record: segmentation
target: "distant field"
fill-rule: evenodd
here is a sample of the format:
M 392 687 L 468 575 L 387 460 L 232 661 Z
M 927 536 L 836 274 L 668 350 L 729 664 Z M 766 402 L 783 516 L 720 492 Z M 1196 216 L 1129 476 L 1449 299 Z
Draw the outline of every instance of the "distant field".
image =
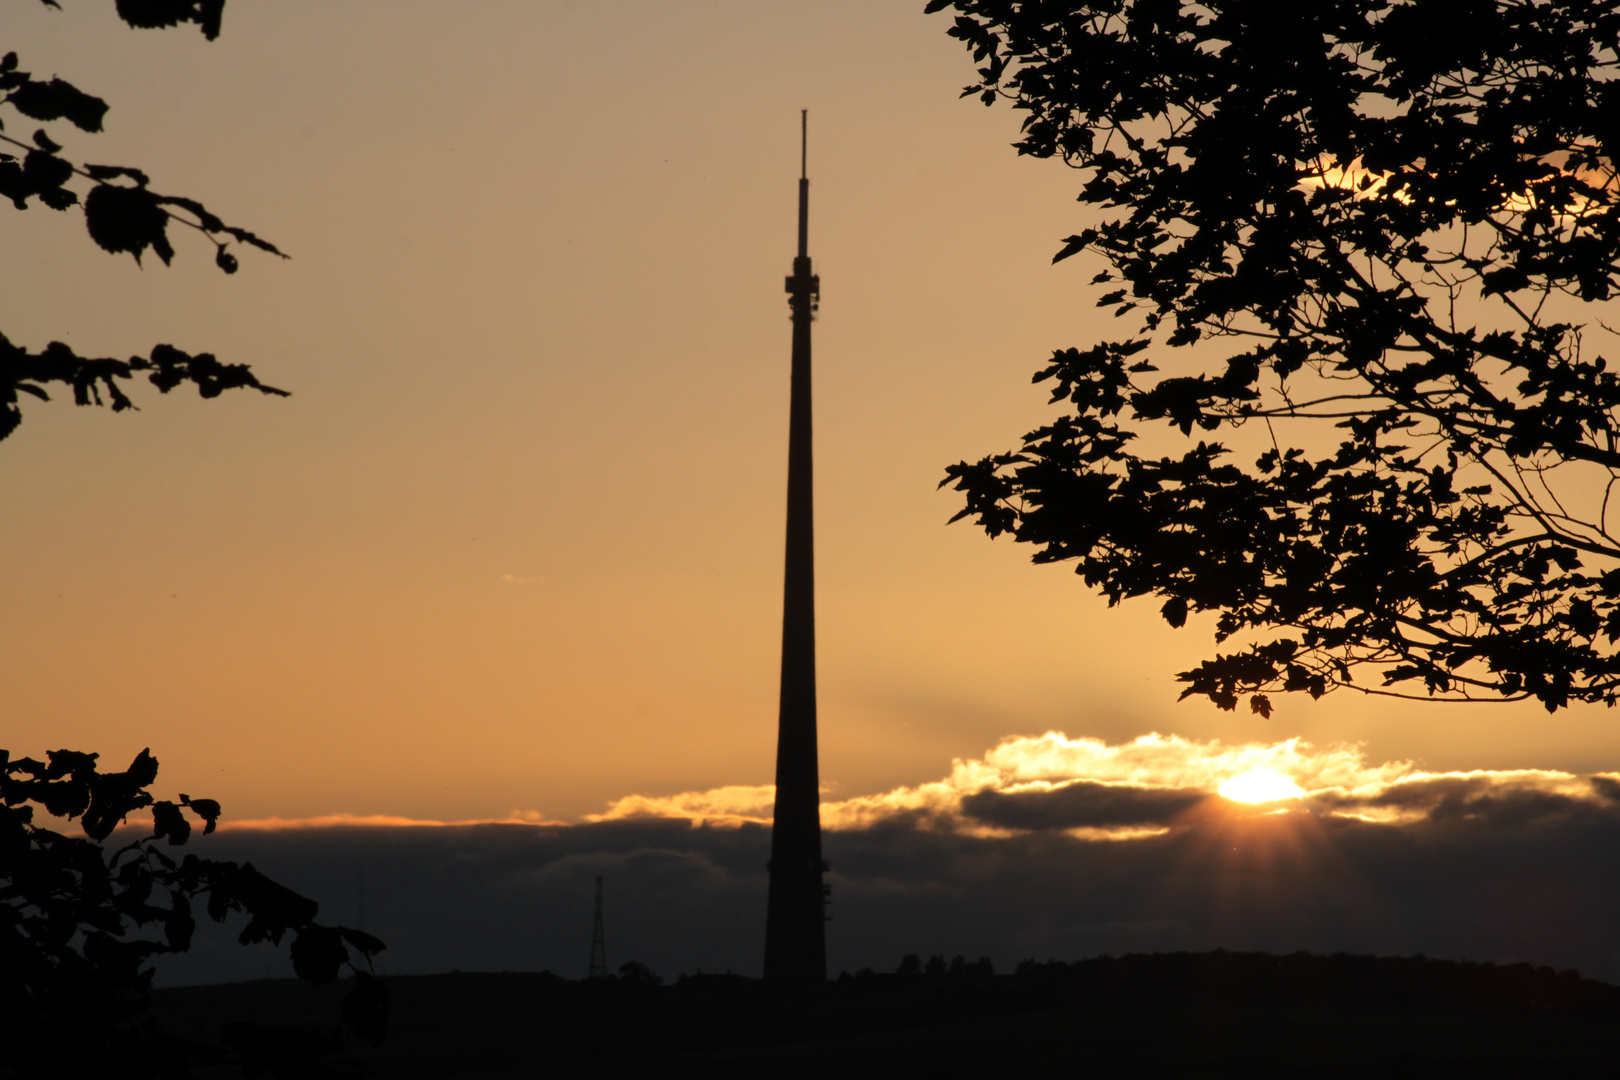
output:
M 663 988 L 569 981 L 546 973 L 459 973 L 391 979 L 392 1032 L 380 1050 L 357 1054 L 383 1078 L 680 1077 L 1130 1076 L 1135 1077 L 1498 1077 L 1613 1074 L 1620 1063 L 1620 988 L 1545 969 L 1388 958 L 1216 953 L 1126 957 L 1023 967 L 1017 975 L 916 977 L 863 974 L 812 990 L 780 991 L 734 976 L 697 976 Z M 331 1026 L 341 987 L 314 991 L 287 979 L 160 991 L 158 1013 L 175 1033 L 208 1039 L 226 1019 Z

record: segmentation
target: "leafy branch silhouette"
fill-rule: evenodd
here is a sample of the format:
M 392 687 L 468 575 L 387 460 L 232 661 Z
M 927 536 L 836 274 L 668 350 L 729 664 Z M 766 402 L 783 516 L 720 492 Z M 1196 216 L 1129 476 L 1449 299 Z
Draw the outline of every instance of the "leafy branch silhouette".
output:
M 225 274 L 235 273 L 239 264 L 229 245 L 234 242 L 287 258 L 275 245 L 245 229 L 227 224 L 195 199 L 155 192 L 146 173 L 134 167 L 76 163 L 63 156 L 63 147 L 41 127 L 28 143 L 6 133 L 0 114 L 0 143 L 23 153 L 0 152 L 0 193 L 18 210 L 30 209 L 32 200 L 59 212 L 82 205 L 89 236 L 107 253 L 129 253 L 139 263 L 149 249 L 168 265 L 176 254 L 167 234 L 171 221 L 197 230 L 215 246 L 215 263 Z M 136 406 L 119 384 L 142 372 L 163 394 L 185 382 L 195 385 L 205 399 L 230 389 L 251 388 L 270 395 L 287 396 L 287 392 L 260 382 L 247 365 L 222 364 L 210 353 L 191 355 L 166 343 L 130 360 L 82 357 L 58 340 L 36 353 L 14 343 L 0 332 L 0 440 L 21 424 L 21 395 L 48 402 L 53 383 L 71 390 L 76 405 L 109 405 L 115 413 Z M 85 133 L 101 132 L 108 104 L 58 77 L 40 81 L 21 69 L 16 52 L 0 57 L 0 104 L 35 122 L 66 121 Z M 219 33 L 224 0 L 119 0 L 117 12 L 132 27 L 161 28 L 195 21 L 210 41 Z M 77 178 L 91 182 L 83 197 L 68 185 Z
M 1101 262 L 1099 304 L 1138 326 L 1120 339 L 1056 351 L 1035 376 L 1069 412 L 1025 436 L 1019 450 L 950 466 L 945 477 L 983 530 L 1037 546 L 1036 562 L 1067 562 L 1111 603 L 1154 594 L 1170 626 L 1211 611 L 1216 642 L 1240 646 L 1177 676 L 1189 694 L 1269 716 L 1274 692 L 1326 693 L 1338 687 L 1419 700 L 1538 700 L 1548 709 L 1620 697 L 1620 539 L 1610 508 L 1620 469 L 1620 381 L 1587 339 L 1609 329 L 1591 314 L 1620 283 L 1620 12 L 1601 0 L 1332 0 L 1295 5 L 1264 0 L 1047 2 L 931 0 L 980 66 L 964 94 L 1026 113 L 1018 152 L 1076 167 L 1095 224 L 1065 238 L 1054 263 L 1084 254 Z M 1181 454 L 1138 454 L 1132 443 L 1153 427 L 1187 441 Z M 1247 468 L 1213 432 L 1241 438 L 1261 453 Z M 1173 375 L 1156 374 L 1167 350 L 1196 346 Z M 1237 346 L 1212 364 L 1208 355 L 1225 340 Z

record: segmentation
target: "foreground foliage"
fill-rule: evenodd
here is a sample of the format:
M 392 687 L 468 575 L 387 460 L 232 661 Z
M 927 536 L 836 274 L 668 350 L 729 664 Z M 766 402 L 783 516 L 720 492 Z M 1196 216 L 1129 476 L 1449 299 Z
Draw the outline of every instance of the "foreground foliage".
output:
M 386 989 L 371 973 L 370 959 L 385 946 L 362 931 L 316 923 L 317 905 L 247 865 L 186 855 L 178 860 L 158 846 L 181 847 L 193 836 L 192 816 L 211 834 L 222 812 L 217 802 L 180 795 L 178 801 L 155 799 L 147 789 L 156 778 L 159 763 L 145 750 L 123 772 L 99 772 L 96 754 L 57 750 L 44 762 L 0 752 L 0 1078 L 95 1076 L 129 1078 L 189 1076 L 194 1066 L 236 1061 L 248 1075 L 333 1076 L 354 1072 L 353 1061 L 330 1060 L 343 1049 L 342 1031 L 312 1032 L 233 1021 L 223 1027 L 223 1046 L 208 1046 L 167 1037 L 150 1019 L 153 956 L 186 951 L 195 933 L 197 904 L 217 923 L 237 913 L 248 918 L 238 938 L 242 943 L 290 941 L 290 954 L 297 976 L 316 985 L 334 982 L 346 968 L 353 978 L 338 1024 L 375 1047 L 383 1038 L 387 1019 Z M 103 842 L 133 813 L 151 813 L 153 832 L 110 850 Z M 70 836 L 38 823 L 37 810 L 58 818 L 78 819 L 84 836 Z
M 343 1050 L 343 1027 L 375 1046 L 386 1028 L 386 991 L 370 973 L 370 958 L 384 945 L 359 931 L 316 923 L 318 905 L 260 874 L 252 865 L 186 856 L 178 861 L 156 845 L 183 846 L 193 834 L 192 817 L 212 833 L 221 811 L 208 799 L 158 800 L 145 789 L 156 779 L 158 763 L 144 750 L 125 772 L 101 773 L 94 754 L 56 750 L 44 763 L 0 750 L 0 1080 L 40 1077 L 183 1077 L 199 1066 L 236 1062 L 250 1076 L 300 1077 L 346 1075 L 360 1068 L 353 1059 L 330 1060 Z M 271 243 L 222 220 L 195 199 L 158 193 L 140 168 L 74 163 L 48 131 L 39 127 L 27 141 L 6 132 L 5 119 L 68 123 L 83 132 L 100 132 L 108 105 L 60 78 L 34 78 L 11 51 L 0 57 L 0 144 L 19 153 L 0 152 L 0 192 L 20 211 L 39 204 L 61 212 L 81 205 L 91 239 L 109 253 L 129 253 L 139 263 L 148 250 L 168 264 L 175 254 L 167 231 L 171 222 L 191 227 L 215 245 L 215 265 L 228 274 L 238 269 L 231 242 L 281 254 Z M 231 1021 L 222 1031 L 223 1045 L 206 1045 L 165 1035 L 150 1017 L 151 957 L 188 949 L 196 927 L 194 905 L 200 901 L 215 922 L 244 914 L 243 944 L 287 939 L 296 973 L 313 984 L 330 983 L 346 968 L 354 975 L 338 1029 L 328 1034 Z M 23 395 L 46 401 L 55 386 L 70 389 L 77 404 L 110 404 L 114 412 L 134 407 L 122 384 L 143 373 L 162 393 L 189 382 L 207 399 L 241 386 L 284 396 L 245 368 L 163 344 L 128 360 L 82 357 L 59 341 L 35 353 L 0 334 L 0 440 L 18 427 Z M 133 28 L 161 28 L 194 22 L 211 41 L 218 35 L 225 0 L 117 0 L 117 14 Z M 153 832 L 109 851 L 104 845 L 130 814 L 151 813 Z M 35 811 L 80 822 L 84 836 L 69 836 L 39 824 Z
M 1575 701 L 1614 703 L 1620 693 L 1620 541 L 1609 527 L 1610 495 L 1620 472 L 1620 380 L 1591 346 L 1620 267 L 1620 210 L 1614 162 L 1620 149 L 1620 11 L 1605 0 L 1220 0 L 1188 5 L 1173 0 L 933 0 L 981 66 L 966 93 L 1026 112 L 1019 153 L 1060 158 L 1083 173 L 1080 201 L 1099 214 L 1094 226 L 1068 237 L 1054 262 L 1085 253 L 1104 261 L 1099 303 L 1138 328 L 1117 340 L 1057 351 L 1036 376 L 1069 411 L 1025 437 L 1019 450 L 953 466 L 947 473 L 981 528 L 1038 546 L 1035 562 L 1067 561 L 1111 602 L 1155 594 L 1170 625 L 1213 611 L 1216 641 L 1240 646 L 1179 675 L 1188 694 L 1269 715 L 1273 691 L 1327 692 L 1337 687 L 1431 699 L 1539 700 L 1550 712 Z M 1157 442 L 1185 438 L 1181 453 L 1137 453 L 1135 440 L 1152 429 Z
M 176 254 L 167 232 L 171 222 L 195 230 L 214 245 L 216 266 L 228 274 L 239 268 L 232 241 L 282 256 L 274 245 L 243 228 L 229 225 L 195 199 L 155 192 L 147 173 L 135 167 L 77 163 L 64 155 L 64 148 L 42 127 L 25 140 L 5 127 L 6 112 L 0 113 L 0 165 L 0 194 L 20 211 L 38 204 L 60 212 L 81 206 L 91 240 L 110 253 L 129 253 L 138 263 L 149 249 L 167 265 Z M 211 353 L 190 354 L 165 343 L 130 359 L 83 357 L 58 340 L 35 352 L 0 334 L 0 440 L 21 424 L 21 396 L 47 401 L 53 386 L 71 392 L 76 405 L 109 405 L 115 413 L 135 406 L 121 384 L 141 373 L 163 393 L 189 382 L 206 399 L 229 389 L 249 388 L 284 397 L 286 392 L 261 383 L 246 365 L 222 364 Z M 0 56 L 0 105 L 23 119 L 43 123 L 64 122 L 85 133 L 101 132 L 109 104 L 60 78 L 41 79 L 22 69 L 15 51 Z M 118 15 L 133 28 L 160 28 L 195 22 L 210 41 L 219 36 L 224 0 L 118 0 Z

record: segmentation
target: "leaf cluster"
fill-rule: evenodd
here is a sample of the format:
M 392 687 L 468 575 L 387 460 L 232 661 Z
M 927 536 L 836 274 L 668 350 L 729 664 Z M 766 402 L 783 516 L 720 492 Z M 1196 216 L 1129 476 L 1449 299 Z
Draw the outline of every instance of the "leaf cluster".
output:
M 217 38 L 220 32 L 225 0 L 116 0 L 116 13 L 129 26 L 142 29 L 166 29 L 189 23 L 195 23 L 210 42 Z M 40 0 L 45 6 L 60 10 L 59 0 Z
M 1083 254 L 1102 263 L 1099 304 L 1138 327 L 1120 340 L 1058 351 L 1035 376 L 1069 412 L 1025 437 L 1020 450 L 950 467 L 945 480 L 965 495 L 962 516 L 1039 548 L 1036 562 L 1068 561 L 1111 601 L 1154 594 L 1171 626 L 1212 611 L 1217 641 L 1243 645 L 1180 675 L 1186 693 L 1269 715 L 1271 692 L 1322 694 L 1338 687 L 1430 699 L 1538 700 L 1548 709 L 1620 697 L 1620 547 L 1606 516 L 1620 465 L 1620 379 L 1586 344 L 1589 313 L 1620 286 L 1620 11 L 1605 0 L 1214 0 L 1195 4 L 1169 0 L 933 0 L 980 66 L 965 94 L 1025 112 L 1019 153 L 1061 159 L 1081 172 L 1080 200 L 1097 218 L 1064 241 L 1054 263 Z M 1134 442 L 1150 426 L 1180 435 L 1188 449 L 1178 455 L 1137 454 Z M 1196 346 L 1193 373 L 1160 374 L 1165 350 Z M 1235 459 L 1242 428 L 1250 445 L 1269 447 L 1247 468 Z
M 210 353 L 191 355 L 165 343 L 154 347 L 149 356 L 125 359 L 81 357 L 62 342 L 53 342 L 36 354 L 16 345 L 0 334 L 0 438 L 4 438 L 22 421 L 18 396 L 24 394 L 49 401 L 47 387 L 54 383 L 71 390 L 76 405 L 108 403 L 114 412 L 135 407 L 118 382 L 143 372 L 150 383 L 164 393 L 184 383 L 193 384 L 203 398 L 214 398 L 228 389 L 249 387 L 270 395 L 287 396 L 287 392 L 261 383 L 246 365 L 222 364 Z
M 352 1075 L 359 1067 L 353 1059 L 331 1060 L 343 1048 L 343 1029 L 376 1046 L 386 1032 L 387 988 L 371 973 L 371 959 L 385 945 L 363 931 L 317 923 L 318 905 L 245 864 L 166 852 L 190 841 L 196 822 L 212 834 L 222 813 L 218 802 L 181 794 L 177 800 L 158 800 L 147 790 L 157 777 L 158 763 L 146 749 L 122 772 L 100 772 L 95 754 L 63 750 L 50 753 L 44 762 L 0 752 L 0 1045 L 5 1048 L 0 1077 L 118 1076 L 134 1078 L 191 1076 L 193 1068 L 235 1061 L 250 1075 L 285 1077 Z M 223 1047 L 188 1043 L 164 1034 L 147 1015 L 155 956 L 189 949 L 199 906 L 217 923 L 235 914 L 246 916 L 241 943 L 288 941 L 297 976 L 316 985 L 333 982 L 346 969 L 353 978 L 337 1028 L 323 1033 L 236 1023 L 225 1028 Z M 132 814 L 151 814 L 152 832 L 110 850 L 105 844 Z M 84 835 L 75 837 L 46 827 L 37 820 L 39 811 L 58 819 L 77 819 Z

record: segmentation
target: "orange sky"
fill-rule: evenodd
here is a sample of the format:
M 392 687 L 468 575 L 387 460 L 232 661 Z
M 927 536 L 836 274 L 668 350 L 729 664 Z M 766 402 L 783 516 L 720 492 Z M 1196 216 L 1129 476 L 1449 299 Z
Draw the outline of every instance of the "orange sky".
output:
M 920 3 L 309 3 L 231 0 L 222 37 L 129 31 L 105 4 L 17 5 L 7 25 L 25 71 L 62 76 L 113 104 L 103 136 L 50 128 L 75 159 L 144 167 L 159 190 L 191 195 L 292 253 L 290 263 L 250 254 L 228 279 L 196 238 L 179 235 L 172 269 L 95 250 L 77 212 L 6 212 L 1 330 L 32 349 L 58 337 L 85 354 L 131 355 L 160 341 L 246 363 L 293 398 L 138 394 L 139 414 L 34 404 L 0 453 L 0 744 L 22 754 L 63 747 L 101 750 L 117 765 L 148 744 L 165 765 L 159 785 L 221 799 L 230 817 L 388 815 L 458 821 L 526 811 L 575 820 L 620 798 L 769 783 L 773 759 L 789 330 L 781 281 L 792 255 L 798 108 L 811 109 L 812 247 L 825 292 L 816 330 L 822 773 L 840 798 L 932 781 L 1006 737 L 1055 730 L 1119 742 L 1156 730 L 1196 739 L 1365 741 L 1369 761 L 1414 760 L 1429 768 L 1616 768 L 1615 717 L 1602 708 L 1412 706 L 1339 694 L 1318 704 L 1289 697 L 1269 722 L 1175 699 L 1173 675 L 1211 650 L 1208 621 L 1170 631 L 1148 601 L 1110 611 L 1062 568 L 1030 568 L 1025 551 L 947 520 L 957 503 L 934 487 L 946 463 L 1008 447 L 1046 413 L 1027 377 L 1049 351 L 1118 331 L 1094 310 L 1081 259 L 1050 267 L 1051 252 L 1081 224 L 1073 173 L 1014 156 L 1015 115 L 956 99 L 971 64 Z

